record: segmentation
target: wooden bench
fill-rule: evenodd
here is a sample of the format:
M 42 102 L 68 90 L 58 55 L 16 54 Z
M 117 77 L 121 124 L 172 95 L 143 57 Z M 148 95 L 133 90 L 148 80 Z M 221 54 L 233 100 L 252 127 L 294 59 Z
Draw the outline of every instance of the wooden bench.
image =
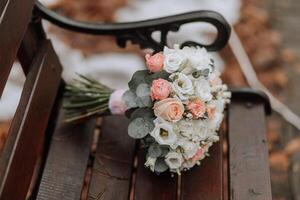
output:
M 61 77 L 62 68 L 50 42 L 46 37 L 41 26 L 41 18 L 45 18 L 55 24 L 71 30 L 93 34 L 112 35 L 116 37 L 118 45 L 124 48 L 127 40 L 140 44 L 141 48 L 151 48 L 158 52 L 165 45 L 168 31 L 177 31 L 181 25 L 190 22 L 209 22 L 218 29 L 218 36 L 213 44 L 206 46 L 209 50 L 214 51 L 223 47 L 229 38 L 230 30 L 228 25 L 222 17 L 215 12 L 203 11 L 146 21 L 121 24 L 87 24 L 73 21 L 56 15 L 32 0 L 1 0 L 0 5 L 0 94 L 1 96 L 13 63 L 17 57 L 22 65 L 26 78 L 20 101 L 9 131 L 9 135 L 0 158 L 0 200 L 38 199 L 44 200 L 53 199 L 62 200 L 85 199 L 94 200 L 98 199 L 117 200 L 129 199 L 142 200 L 171 200 L 175 199 L 186 200 L 271 200 L 271 192 L 267 145 L 265 131 L 265 115 L 270 113 L 270 105 L 267 97 L 261 92 L 248 89 L 238 89 L 232 90 L 233 96 L 232 101 L 226 113 L 226 119 L 220 132 L 221 140 L 212 147 L 210 157 L 204 160 L 200 167 L 196 167 L 180 176 L 171 177 L 167 174 L 157 176 L 144 167 L 145 153 L 139 146 L 138 142 L 130 138 L 126 133 L 128 121 L 125 117 L 108 117 L 92 119 L 86 122 L 71 124 L 62 123 L 63 114 L 61 107 L 64 83 Z M 151 38 L 151 33 L 157 30 L 161 32 L 161 41 L 157 42 Z M 195 45 L 195 42 L 187 42 L 183 45 Z

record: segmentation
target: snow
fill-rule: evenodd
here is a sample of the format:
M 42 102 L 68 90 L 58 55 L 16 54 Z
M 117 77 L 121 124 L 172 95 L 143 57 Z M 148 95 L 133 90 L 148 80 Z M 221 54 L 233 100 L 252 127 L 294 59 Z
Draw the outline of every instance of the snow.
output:
M 123 54 L 119 53 L 108 53 L 95 55 L 88 57 L 84 57 L 80 51 L 72 49 L 67 46 L 53 35 L 49 34 L 57 53 L 64 68 L 63 77 L 66 81 L 70 81 L 77 76 L 75 73 L 90 75 L 111 87 L 119 89 L 127 87 L 127 83 L 132 75 L 135 71 L 144 68 L 144 60 L 139 56 L 132 53 Z M 239 18 L 240 0 L 163 0 L 129 0 L 129 5 L 116 12 L 116 20 L 121 22 L 128 21 L 134 21 L 159 17 L 186 12 L 198 10 L 213 10 L 219 12 L 232 24 L 236 23 Z M 5 88 L 4 93 L 0 101 L 0 121 L 7 120 L 12 118 L 19 100 L 22 89 L 22 85 L 24 81 L 24 76 L 21 71 L 19 65 L 15 64 L 13 71 Z M 170 33 L 168 39 L 170 45 L 187 40 L 191 40 L 204 43 L 208 43 L 211 39 L 207 34 L 215 31 L 212 27 L 203 23 L 193 23 L 182 26 L 179 32 L 175 33 Z M 223 66 L 221 58 L 216 54 L 214 54 L 218 66 Z M 42 0 L 47 6 L 54 3 L 58 0 Z M 154 38 L 159 37 L 155 33 Z

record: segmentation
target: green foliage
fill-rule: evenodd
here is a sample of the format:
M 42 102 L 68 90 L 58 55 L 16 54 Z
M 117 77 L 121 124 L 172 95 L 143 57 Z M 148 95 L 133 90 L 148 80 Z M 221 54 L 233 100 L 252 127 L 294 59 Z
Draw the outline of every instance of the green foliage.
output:
M 128 127 L 128 132 L 129 136 L 136 139 L 140 139 L 145 137 L 147 135 L 153 130 L 154 126 L 153 120 L 150 118 L 143 117 L 139 117 L 131 121 Z
M 155 163 L 155 167 L 154 168 L 155 172 L 160 173 L 165 172 L 168 168 L 167 164 L 165 162 L 164 158 L 158 158 Z

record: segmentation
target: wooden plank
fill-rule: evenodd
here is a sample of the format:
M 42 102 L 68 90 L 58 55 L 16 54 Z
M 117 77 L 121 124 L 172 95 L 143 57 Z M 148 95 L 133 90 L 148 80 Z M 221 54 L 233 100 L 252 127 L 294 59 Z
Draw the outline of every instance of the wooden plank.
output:
M 1 0 L 0 3 L 0 13 L 2 14 L 4 10 L 7 5 L 8 0 Z M 0 14 L 0 16 L 1 16 L 1 15 Z
M 47 126 L 49 117 L 57 92 L 60 82 L 61 68 L 58 60 L 49 41 L 47 39 L 43 44 L 29 72 L 22 91 L 21 100 L 9 131 L 9 135 L 0 159 L 0 180 L 2 180 L 0 195 L 0 199 L 24 199 L 26 195 L 32 176 L 35 164 L 41 152 L 45 130 Z
M 34 22 L 30 22 L 27 28 L 27 30 L 21 43 L 20 47 L 18 51 L 18 58 L 22 66 L 24 72 L 27 74 L 34 58 L 41 45 L 41 44 L 46 37 L 42 27 L 41 21 L 39 20 L 35 20 Z
M 144 166 L 145 160 L 145 155 L 146 153 L 144 149 L 139 149 L 138 156 L 138 162 L 136 178 L 135 187 L 134 199 L 137 200 L 151 200 L 155 199 L 160 200 L 173 200 L 177 199 L 177 179 L 178 181 L 177 174 L 175 177 L 171 177 L 171 174 L 167 172 L 159 175 L 157 175 Z
M 223 184 L 222 189 L 223 187 L 223 200 L 228 200 L 229 198 L 229 162 L 228 145 L 229 147 L 228 140 L 228 112 L 226 112 L 222 125 L 221 130 L 223 143 L 222 145 L 223 159 L 222 163 L 223 167 L 223 175 L 222 173 Z
M 223 136 L 224 132 L 220 132 L 220 141 L 216 143 L 210 148 L 209 153 L 210 151 L 210 156 L 205 158 L 202 162 L 200 166 L 196 166 L 189 171 L 183 173 L 182 177 L 181 190 L 181 195 L 180 200 L 223 200 L 223 153 L 222 149 L 223 141 Z
M 93 173 L 90 185 L 88 199 L 91 200 L 97 199 L 106 200 L 127 200 L 129 196 L 130 184 L 133 162 L 135 147 L 135 140 L 129 137 L 127 133 L 128 119 L 124 118 L 126 117 L 113 116 L 104 118 L 101 131 L 100 139 L 97 150 L 95 155 L 95 159 L 93 169 Z
M 58 199 L 71 200 L 80 199 L 81 192 L 84 181 L 85 174 L 89 159 L 91 145 L 93 137 L 93 132 L 96 125 L 94 119 L 84 122 L 73 124 L 71 123 L 67 124 L 61 121 L 53 136 L 44 170 L 36 200 L 41 200 Z
M 229 107 L 229 122 L 228 126 L 229 132 L 229 149 L 230 193 L 230 200 L 271 200 L 272 198 L 271 194 L 270 175 L 268 161 L 268 151 L 266 139 L 265 116 L 264 106 L 262 103 L 235 101 L 233 100 Z
M 11 69 L 13 63 L 16 57 L 17 52 L 31 16 L 31 13 L 33 8 L 34 0 L 23 0 L 22 2 L 17 0 L 7 0 L 0 4 L 1 13 L 0 14 L 0 77 L 1 75 L 0 84 L 0 98 L 1 96 Z

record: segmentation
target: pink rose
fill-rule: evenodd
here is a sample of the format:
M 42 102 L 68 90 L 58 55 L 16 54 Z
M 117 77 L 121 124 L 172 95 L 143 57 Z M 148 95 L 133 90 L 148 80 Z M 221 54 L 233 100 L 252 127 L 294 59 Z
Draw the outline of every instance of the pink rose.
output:
M 196 162 L 202 158 L 204 157 L 204 152 L 205 152 L 203 148 L 200 147 L 197 151 L 195 155 L 191 158 L 192 162 Z
M 175 98 L 166 98 L 168 99 L 164 99 L 155 103 L 153 109 L 154 109 L 154 113 L 157 117 L 161 117 L 161 118 L 171 122 L 175 122 L 179 121 L 182 117 L 184 111 L 184 107 L 181 101 Z
M 169 82 L 163 79 L 159 78 L 160 79 L 155 80 L 152 82 L 151 91 L 151 96 L 152 100 L 162 100 L 168 97 L 172 89 L 172 88 Z
M 212 119 L 215 114 L 216 108 L 214 105 L 208 105 L 206 109 L 207 115 L 208 113 L 208 118 L 211 119 Z
M 188 110 L 191 112 L 194 118 L 198 118 L 203 116 L 206 110 L 205 105 L 205 103 L 199 99 L 197 99 L 193 101 L 189 101 L 187 105 Z
M 164 62 L 164 57 L 161 53 L 157 53 L 152 56 L 149 54 L 148 53 L 145 57 L 146 61 L 146 64 L 148 68 L 150 71 L 151 72 L 158 72 L 162 70 Z

